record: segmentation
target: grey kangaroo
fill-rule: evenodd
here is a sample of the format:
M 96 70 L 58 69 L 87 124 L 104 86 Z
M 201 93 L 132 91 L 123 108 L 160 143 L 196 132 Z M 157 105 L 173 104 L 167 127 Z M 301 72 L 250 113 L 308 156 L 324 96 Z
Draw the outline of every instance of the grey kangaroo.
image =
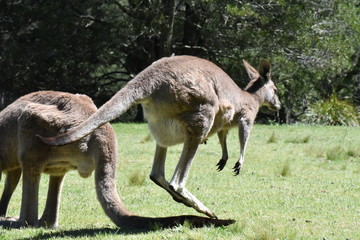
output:
M 276 92 L 276 88 L 271 78 L 271 64 L 265 60 L 261 61 L 258 71 L 244 61 L 246 70 L 251 80 L 244 90 L 240 89 L 228 75 L 214 64 L 206 60 L 190 56 L 175 56 L 158 60 L 141 72 L 88 119 L 77 127 L 64 134 L 55 137 L 45 138 L 38 136 L 42 141 L 50 145 L 65 145 L 78 140 L 89 134 L 97 128 L 119 116 L 135 104 L 141 104 L 151 133 L 156 142 L 156 147 L 153 165 L 150 175 L 151 180 L 171 194 L 175 201 L 183 203 L 212 218 L 218 217 L 184 187 L 187 179 L 192 161 L 197 151 L 199 144 L 203 143 L 209 136 L 218 133 L 223 152 L 222 158 L 218 164 L 218 170 L 224 169 L 227 159 L 226 136 L 230 127 L 239 126 L 240 152 L 240 157 L 233 169 L 237 175 L 240 171 L 243 164 L 246 144 L 255 118 L 260 107 L 267 106 L 274 110 L 280 109 L 280 103 Z M 183 142 L 183 150 L 170 182 L 165 179 L 165 163 L 167 147 Z
M 6 179 L 2 196 L 0 202 L 0 226 L 13 227 L 57 227 L 58 223 L 61 190 L 65 174 L 70 170 L 77 170 L 81 177 L 87 178 L 95 170 L 95 184 L 97 195 L 102 207 L 107 215 L 117 226 L 144 229 L 156 225 L 164 227 L 171 227 L 186 221 L 198 227 L 209 224 L 219 226 L 231 224 L 234 220 L 220 220 L 188 215 L 158 218 L 143 217 L 132 214 L 123 204 L 116 189 L 115 178 L 117 163 L 117 144 L 114 132 L 110 124 L 104 124 L 82 139 L 62 147 L 55 147 L 46 145 L 38 140 L 35 135 L 51 136 L 64 133 L 76 127 L 97 111 L 91 99 L 84 95 L 73 94 L 51 91 L 42 91 L 23 96 L 0 112 L 0 173 L 6 173 Z M 22 200 L 19 220 L 18 218 L 5 218 L 10 199 L 22 175 L 23 177 Z M 38 221 L 38 197 L 40 177 L 42 173 L 49 174 L 50 178 L 46 203 L 42 217 Z

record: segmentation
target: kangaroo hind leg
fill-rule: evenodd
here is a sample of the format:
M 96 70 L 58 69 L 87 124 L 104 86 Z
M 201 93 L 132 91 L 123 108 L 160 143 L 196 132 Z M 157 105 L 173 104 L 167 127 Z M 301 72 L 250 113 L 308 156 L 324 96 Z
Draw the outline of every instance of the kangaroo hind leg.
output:
M 191 164 L 200 143 L 202 139 L 189 137 L 185 140 L 183 150 L 180 159 L 176 168 L 172 179 L 170 183 L 170 189 L 177 195 L 181 197 L 184 204 L 192 207 L 199 212 L 204 214 L 212 218 L 217 218 L 215 214 L 211 211 L 200 201 L 191 193 L 185 188 L 185 184 L 187 179 Z
M 41 226 L 51 228 L 57 228 L 58 224 L 58 219 L 60 202 L 60 198 L 63 180 L 64 179 L 64 175 L 59 175 L 61 176 L 50 176 L 46 205 L 42 216 L 39 221 L 39 226 Z
M 23 183 L 22 196 L 20 216 L 18 224 L 19 224 L 19 227 L 28 226 L 32 226 L 37 227 L 38 219 L 38 198 L 40 179 L 41 173 L 40 169 L 31 167 L 23 166 L 23 172 L 22 170 L 23 179 Z
M 156 145 L 156 149 L 152 168 L 150 175 L 150 179 L 155 183 L 161 187 L 165 189 L 168 187 L 169 183 L 166 181 L 165 176 L 165 164 L 167 148 Z
M 6 216 L 7 208 L 13 193 L 17 186 L 20 178 L 21 176 L 21 168 L 17 168 L 17 169 L 10 171 L 6 174 L 6 177 L 5 184 L 2 196 L 0 202 L 0 217 L 4 217 Z
M 168 181 L 166 180 L 165 175 L 165 163 L 166 157 L 167 149 L 168 148 L 157 145 L 152 168 L 150 175 L 150 179 L 159 186 L 164 189 L 172 196 L 174 200 L 178 202 L 183 203 L 188 206 L 192 207 L 182 201 L 184 200 L 175 192 L 170 189 L 170 185 Z

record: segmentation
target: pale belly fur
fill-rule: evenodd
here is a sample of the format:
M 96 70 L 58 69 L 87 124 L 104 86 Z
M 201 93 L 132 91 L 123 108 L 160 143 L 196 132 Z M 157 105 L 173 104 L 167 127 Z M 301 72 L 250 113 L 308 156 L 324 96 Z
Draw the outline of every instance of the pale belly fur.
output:
M 61 175 L 71 170 L 77 170 L 80 176 L 84 178 L 89 177 L 95 168 L 94 159 L 86 153 L 79 151 L 68 151 L 68 148 L 71 148 L 71 146 L 65 146 L 53 150 L 46 160 L 46 163 L 43 170 L 44 174 L 57 175 Z
M 155 121 L 151 120 L 148 120 L 148 123 L 149 129 L 152 135 L 156 141 L 158 145 L 165 147 L 171 146 L 184 142 L 186 134 L 186 129 L 180 124 L 178 120 L 173 119 L 169 118 L 159 118 Z
M 188 134 L 185 124 L 180 121 L 176 117 L 180 113 L 184 112 L 184 110 L 188 106 L 182 106 L 179 104 L 156 104 L 146 103 L 142 104 L 144 111 L 144 115 L 148 122 L 149 129 L 153 137 L 156 141 L 158 145 L 165 147 L 176 145 L 184 142 L 186 137 Z M 202 142 L 212 135 L 224 128 L 229 128 L 234 116 L 234 107 L 229 102 L 221 101 L 219 105 L 219 111 L 217 112 L 213 122 L 208 126 L 207 125 L 208 129 L 204 129 L 204 134 Z

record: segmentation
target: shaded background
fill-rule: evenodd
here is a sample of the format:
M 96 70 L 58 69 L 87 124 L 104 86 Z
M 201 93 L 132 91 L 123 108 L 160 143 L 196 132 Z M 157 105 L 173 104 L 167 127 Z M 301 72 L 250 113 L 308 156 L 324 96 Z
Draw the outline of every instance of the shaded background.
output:
M 278 87 L 283 107 L 279 113 L 262 112 L 257 121 L 268 122 L 292 123 L 306 119 L 316 103 L 330 99 L 345 101 L 349 105 L 358 113 L 360 104 L 360 5 L 357 0 L 260 0 L 256 1 L 196 0 L 128 0 L 40 1 L 18 0 L 14 1 L 0 0 L 0 110 L 20 96 L 37 90 L 54 90 L 88 94 L 99 107 L 112 96 L 128 81 L 154 61 L 164 56 L 188 54 L 208 59 L 214 62 L 232 77 L 240 87 L 244 87 L 248 80 L 242 65 L 243 58 L 256 67 L 262 57 L 268 59 L 273 63 L 273 79 Z M 120 120 L 127 121 L 143 121 L 141 107 L 136 107 Z

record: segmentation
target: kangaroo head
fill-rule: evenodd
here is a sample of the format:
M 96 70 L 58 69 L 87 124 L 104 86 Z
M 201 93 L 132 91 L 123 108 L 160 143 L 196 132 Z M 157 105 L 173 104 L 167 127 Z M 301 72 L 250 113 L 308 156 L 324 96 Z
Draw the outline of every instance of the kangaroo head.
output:
M 270 109 L 275 111 L 281 109 L 281 104 L 277 95 L 277 89 L 274 83 L 271 79 L 271 66 L 270 62 L 266 60 L 262 60 L 260 63 L 259 70 L 254 69 L 251 65 L 244 60 L 245 68 L 251 80 L 245 89 L 248 92 L 256 95 L 257 96 L 261 106 L 266 106 Z

